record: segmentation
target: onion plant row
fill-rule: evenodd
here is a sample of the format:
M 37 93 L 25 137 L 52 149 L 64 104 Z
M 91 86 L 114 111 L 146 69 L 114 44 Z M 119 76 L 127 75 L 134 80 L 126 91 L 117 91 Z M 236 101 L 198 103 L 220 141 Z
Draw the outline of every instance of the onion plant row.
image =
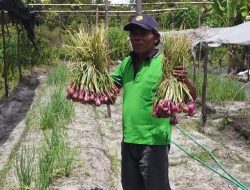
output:
M 39 119 L 36 112 L 33 118 L 35 118 L 43 131 L 43 135 L 44 143 L 38 149 L 32 148 L 21 148 L 21 150 L 16 156 L 16 162 L 15 166 L 16 176 L 19 182 L 20 189 L 30 189 L 43 190 L 48 189 L 54 178 L 63 175 L 68 176 L 73 164 L 75 154 L 75 150 L 70 147 L 67 136 L 64 131 L 66 127 L 74 115 L 73 104 L 65 99 L 65 93 L 64 91 L 66 84 L 59 80 L 65 77 L 65 71 L 68 69 L 64 64 L 56 67 L 48 78 L 53 79 L 54 82 L 48 84 L 54 84 L 49 88 L 54 88 L 54 92 L 49 96 L 47 104 L 39 107 L 40 113 Z M 61 76 L 62 73 L 64 76 Z

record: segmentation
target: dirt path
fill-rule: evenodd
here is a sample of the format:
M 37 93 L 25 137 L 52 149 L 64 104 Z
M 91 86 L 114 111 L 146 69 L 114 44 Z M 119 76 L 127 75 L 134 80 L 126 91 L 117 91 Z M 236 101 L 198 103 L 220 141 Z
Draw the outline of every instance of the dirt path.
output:
M 50 189 L 59 190 L 122 190 L 120 182 L 120 154 L 121 130 L 121 108 L 122 104 L 120 96 L 115 105 L 111 106 L 112 114 L 111 118 L 106 118 L 107 109 L 105 105 L 97 108 L 87 105 L 75 104 L 76 116 L 74 120 L 68 127 L 67 131 L 71 145 L 77 150 L 74 168 L 68 177 L 57 178 L 52 184 Z M 231 128 L 222 131 L 218 130 L 218 125 L 219 121 L 214 119 L 208 122 L 208 126 L 201 133 L 197 130 L 200 117 L 198 113 L 193 119 L 182 117 L 182 121 L 180 125 L 196 140 L 210 149 L 219 158 L 232 174 L 250 186 L 250 143 Z M 7 159 L 14 146 L 20 139 L 20 135 L 25 126 L 25 115 L 29 109 L 31 104 L 41 104 L 49 93 L 44 82 L 44 78 L 38 77 L 34 77 L 39 79 L 40 83 L 39 87 L 35 89 L 36 86 L 28 85 L 20 88 L 16 94 L 23 93 L 29 91 L 26 95 L 29 102 L 25 101 L 25 95 L 17 101 L 15 96 L 8 101 L 0 105 L 1 116 L 0 141 L 0 171 L 4 166 Z M 202 166 L 198 162 L 191 159 L 182 151 L 172 144 L 170 154 L 170 177 L 173 190 L 228 190 L 237 189 L 233 184 L 220 177 Z M 178 129 L 173 128 L 173 140 L 177 143 L 191 151 L 201 155 L 202 154 L 195 144 L 188 140 Z M 21 142 L 31 142 L 37 144 L 36 140 L 39 133 L 31 132 L 31 130 Z M 6 181 L 14 189 L 16 181 L 12 169 L 8 173 Z M 32 102 L 32 97 L 37 101 Z M 6 190 L 11 188 L 4 187 Z
M 34 73 L 34 74 L 30 76 L 23 79 L 19 86 L 12 93 L 9 97 L 7 101 L 0 102 L 0 172 L 4 166 L 7 162 L 9 154 L 10 156 L 11 151 L 14 147 L 14 146 L 20 138 L 21 135 L 25 127 L 25 118 L 28 111 L 29 110 L 34 98 L 36 89 L 39 84 L 38 75 Z

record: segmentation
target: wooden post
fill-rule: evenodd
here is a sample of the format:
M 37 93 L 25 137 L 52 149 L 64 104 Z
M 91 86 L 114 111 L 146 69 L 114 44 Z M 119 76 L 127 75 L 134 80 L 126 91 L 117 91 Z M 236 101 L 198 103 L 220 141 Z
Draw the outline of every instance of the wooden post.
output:
M 174 30 L 174 24 L 175 26 L 174 22 L 175 22 L 174 18 L 174 14 L 175 13 L 171 12 L 171 20 L 170 29 L 173 30 Z
M 89 13 L 88 16 L 88 20 L 89 30 L 87 31 L 91 30 L 92 26 L 92 24 L 91 13 Z
M 105 0 L 105 28 L 107 32 L 108 30 L 109 21 L 108 10 L 108 0 Z
M 198 72 L 200 69 L 200 64 L 202 56 L 202 43 L 200 43 L 199 45 L 199 49 L 198 53 L 199 51 L 198 58 L 198 62 L 197 66 L 198 68 Z
M 196 81 L 196 59 L 197 58 L 193 57 L 193 81 L 194 85 Z
M 248 49 L 247 54 L 248 68 L 248 77 L 247 81 L 249 81 L 250 79 L 250 73 L 249 75 L 250 67 L 250 46 L 248 46 L 247 49 Z
M 203 68 L 204 74 L 203 78 L 202 93 L 202 126 L 204 127 L 206 123 L 207 118 L 206 103 L 206 98 L 207 82 L 207 73 L 208 57 L 208 45 L 206 44 L 204 44 L 205 51 L 204 56 Z
M 97 5 L 96 10 L 96 27 L 98 25 L 99 15 L 99 9 Z
M 136 11 L 137 15 L 140 15 L 142 12 L 142 0 L 136 0 Z
M 105 25 L 106 35 L 106 39 L 107 47 L 109 47 L 108 31 L 109 23 L 108 8 L 108 0 L 105 0 Z M 107 104 L 107 117 L 110 118 L 111 118 L 111 108 L 110 104 Z M 110 70 L 110 66 L 108 61 L 108 65 L 107 68 L 108 66 L 108 71 Z
M 198 28 L 200 28 L 201 22 L 201 15 L 200 6 L 198 6 Z
M 3 71 L 3 75 L 5 87 L 5 97 L 8 97 L 8 66 L 6 60 L 6 47 L 5 36 L 4 21 L 4 11 L 1 11 L 1 20 L 2 30 L 2 34 L 3 50 L 3 64 L 4 66 Z
M 20 29 L 18 23 L 17 26 L 17 62 L 19 74 L 19 83 L 22 79 L 21 64 L 20 61 Z

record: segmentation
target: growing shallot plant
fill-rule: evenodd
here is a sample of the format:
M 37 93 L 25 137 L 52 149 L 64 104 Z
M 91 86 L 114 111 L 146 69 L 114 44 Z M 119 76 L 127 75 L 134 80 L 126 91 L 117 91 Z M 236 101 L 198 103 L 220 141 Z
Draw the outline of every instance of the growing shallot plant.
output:
M 191 40 L 184 34 L 179 32 L 179 33 L 172 35 L 167 35 L 163 36 L 162 42 L 163 58 L 162 62 L 163 66 L 163 77 L 158 89 L 155 95 L 155 100 L 153 108 L 153 115 L 157 117 L 171 117 L 171 124 L 175 124 L 178 122 L 176 117 L 176 113 L 183 112 L 188 113 L 190 116 L 194 114 L 195 104 L 192 98 L 186 85 L 182 82 L 178 80 L 172 75 L 172 71 L 174 67 L 179 66 L 188 67 L 190 63 L 190 59 L 191 53 L 190 54 L 191 44 Z
M 73 53 L 72 59 L 74 57 L 77 61 L 71 69 L 72 73 L 72 79 L 70 83 L 67 88 L 67 98 L 84 104 L 93 104 L 99 106 L 102 104 L 110 104 L 114 103 L 116 96 L 119 92 L 119 88 L 116 87 L 113 81 L 108 72 L 109 63 L 110 63 L 109 53 L 105 37 L 106 33 L 103 26 L 100 27 L 96 26 L 91 31 L 91 33 L 86 32 L 84 29 L 80 27 L 78 32 L 74 34 L 70 33 L 70 37 L 71 45 L 67 46 Z
M 20 152 L 18 152 L 15 158 L 15 169 L 17 178 L 19 182 L 20 189 L 23 190 L 27 189 L 31 189 L 32 182 L 34 173 L 35 173 L 34 161 L 35 159 L 35 151 L 29 147 L 25 147 L 27 146 L 21 148 Z

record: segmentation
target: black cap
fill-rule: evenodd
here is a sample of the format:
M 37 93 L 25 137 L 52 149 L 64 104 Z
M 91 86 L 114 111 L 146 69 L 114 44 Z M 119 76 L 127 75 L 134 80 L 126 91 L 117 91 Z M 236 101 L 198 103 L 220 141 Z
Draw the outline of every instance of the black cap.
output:
M 154 17 L 150 15 L 144 14 L 140 14 L 142 15 L 138 15 L 133 18 L 130 22 L 130 23 L 124 26 L 124 30 L 126 31 L 130 31 L 134 26 L 138 26 L 146 30 L 151 31 L 157 31 L 158 24 Z

